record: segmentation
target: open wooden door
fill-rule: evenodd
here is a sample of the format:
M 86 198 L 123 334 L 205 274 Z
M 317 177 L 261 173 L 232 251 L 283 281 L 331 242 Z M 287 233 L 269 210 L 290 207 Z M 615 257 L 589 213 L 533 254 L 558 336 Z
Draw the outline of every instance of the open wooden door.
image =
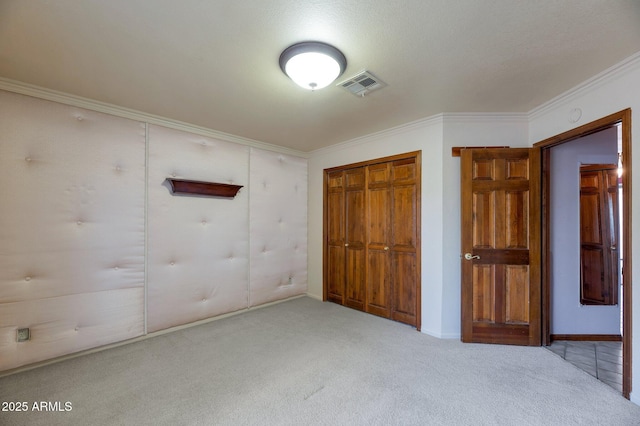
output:
M 518 148 L 514 149 L 503 148 L 499 149 L 464 149 L 461 153 L 461 215 L 462 341 L 500 344 L 541 345 L 541 319 L 540 204 L 540 153 L 538 149 Z

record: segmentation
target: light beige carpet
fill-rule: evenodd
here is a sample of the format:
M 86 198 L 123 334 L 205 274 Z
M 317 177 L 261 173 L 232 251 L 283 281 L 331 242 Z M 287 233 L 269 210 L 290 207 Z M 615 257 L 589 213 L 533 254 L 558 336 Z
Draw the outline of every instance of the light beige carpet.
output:
M 433 338 L 404 325 L 328 303 L 324 303 L 305 297 L 210 323 L 6 377 L 0 380 L 0 401 L 50 402 L 71 403 L 72 411 L 0 413 L 1 425 L 325 425 L 598 425 L 640 425 L 640 409 L 606 385 L 543 348 L 467 344 Z

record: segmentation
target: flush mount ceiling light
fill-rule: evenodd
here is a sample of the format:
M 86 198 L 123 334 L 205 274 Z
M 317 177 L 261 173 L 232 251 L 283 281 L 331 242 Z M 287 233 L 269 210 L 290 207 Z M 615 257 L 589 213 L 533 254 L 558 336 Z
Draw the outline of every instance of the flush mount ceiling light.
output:
M 324 88 L 330 84 L 343 73 L 346 68 L 347 62 L 345 57 L 339 50 L 332 46 L 321 42 L 302 42 L 291 46 L 284 50 L 280 56 L 279 63 L 283 72 L 292 79 L 295 83 L 304 88 L 310 90 L 314 90 Z

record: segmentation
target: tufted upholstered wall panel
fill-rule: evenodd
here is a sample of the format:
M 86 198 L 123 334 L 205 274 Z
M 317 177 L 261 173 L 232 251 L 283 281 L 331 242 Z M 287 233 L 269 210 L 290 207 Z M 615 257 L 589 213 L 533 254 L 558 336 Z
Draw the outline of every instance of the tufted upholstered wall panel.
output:
M 250 275 L 250 305 L 254 306 L 273 301 L 306 293 L 307 289 L 307 159 L 251 148 L 250 197 L 250 238 L 251 242 Z
M 248 208 L 249 190 L 248 185 L 249 147 L 158 126 L 150 125 L 149 133 L 148 279 L 148 332 L 155 331 L 242 309 L 247 307 L 249 258 Z M 233 199 L 187 195 L 172 195 L 166 177 L 235 184 L 244 186 Z
M 135 121 L 11 93 L 0 90 L 0 370 L 6 369 L 141 335 L 144 331 L 145 164 L 145 124 Z M 32 335 L 30 342 L 16 343 L 16 329 L 30 326 Z
M 151 332 L 305 293 L 307 288 L 306 265 L 307 159 L 272 152 L 0 90 L 0 371 L 143 335 L 146 331 Z M 234 199 L 172 194 L 166 177 L 232 183 L 244 186 Z M 16 342 L 16 330 L 28 326 L 33 336 L 29 342 Z

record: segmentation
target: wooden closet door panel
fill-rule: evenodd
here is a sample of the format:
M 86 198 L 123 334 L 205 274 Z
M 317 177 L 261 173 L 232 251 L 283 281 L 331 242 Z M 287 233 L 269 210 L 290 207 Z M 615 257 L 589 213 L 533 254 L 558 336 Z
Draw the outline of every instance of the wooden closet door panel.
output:
M 326 266 L 325 273 L 325 279 L 326 295 L 327 299 L 340 304 L 344 304 L 345 282 L 345 224 L 344 171 L 340 171 L 327 174 L 326 181 L 326 209 L 325 216 L 326 226 L 325 230 L 327 247 L 325 257 Z
M 391 257 L 392 319 L 412 325 L 417 326 L 418 283 L 417 278 L 417 226 L 418 198 L 416 181 L 417 174 L 415 157 L 392 162 L 392 168 L 391 207 L 390 211 L 392 236 L 390 247 Z
M 367 286 L 366 291 L 366 311 L 373 314 L 387 318 L 391 317 L 391 305 L 392 297 L 390 290 L 389 252 L 382 249 L 369 249 L 368 254 Z
M 393 304 L 392 319 L 411 325 L 416 325 L 417 294 L 416 269 L 416 257 L 415 253 L 405 252 L 396 252 L 392 254 L 393 261 L 392 262 L 393 290 Z
M 336 303 L 343 304 L 344 300 L 345 280 L 345 249 L 343 245 L 341 246 L 329 246 L 327 256 L 327 266 L 326 270 L 328 276 L 326 277 L 327 287 L 327 299 Z
M 412 185 L 410 186 L 393 186 L 392 224 L 393 233 L 392 234 L 392 248 L 395 250 L 404 250 L 415 251 L 416 247 L 417 230 L 416 215 L 416 187 Z
M 345 171 L 346 183 L 345 187 L 346 229 L 346 272 L 345 297 L 344 304 L 356 309 L 364 310 L 365 303 L 366 267 L 365 244 L 366 227 L 365 216 L 365 167 Z
M 367 205 L 368 235 L 367 250 L 368 262 L 366 296 L 366 311 L 373 314 L 387 318 L 391 316 L 390 259 L 389 247 L 391 238 L 391 224 L 390 219 L 391 203 L 390 180 L 391 169 L 389 163 L 382 163 L 369 166 L 367 172 L 368 189 L 367 194 Z

